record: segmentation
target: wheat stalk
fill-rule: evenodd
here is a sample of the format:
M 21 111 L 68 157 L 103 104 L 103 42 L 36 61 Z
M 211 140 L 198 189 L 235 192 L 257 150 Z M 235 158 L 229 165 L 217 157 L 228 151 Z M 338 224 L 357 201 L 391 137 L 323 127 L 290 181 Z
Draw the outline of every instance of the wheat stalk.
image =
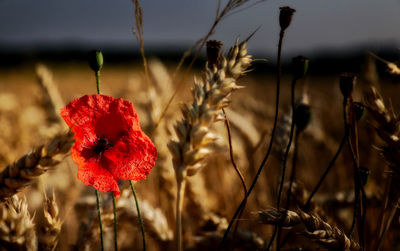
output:
M 258 212 L 258 217 L 261 223 L 266 224 L 271 224 L 275 225 L 280 224 L 284 227 L 301 234 L 311 239 L 329 250 L 360 250 L 360 247 L 358 243 L 348 238 L 343 231 L 336 227 L 330 225 L 322 220 L 317 216 L 300 211 L 302 210 L 292 211 L 288 210 L 284 211 L 278 211 L 275 209 L 271 209 Z M 285 212 L 287 216 L 283 216 Z
M 30 215 L 28 209 L 26 198 L 20 199 L 15 195 L 0 204 L 0 245 L 5 248 L 9 250 L 37 250 L 37 243 L 35 230 L 33 220 Z
M 222 108 L 228 107 L 229 101 L 229 96 L 233 91 L 242 88 L 236 84 L 236 79 L 240 76 L 245 73 L 251 62 L 251 56 L 247 55 L 246 41 L 239 44 L 237 43 L 229 51 L 226 58 L 221 55 L 217 64 L 210 67 L 206 64 L 202 80 L 195 79 L 195 84 L 192 90 L 193 101 L 190 105 L 182 103 L 181 110 L 184 118 L 176 123 L 175 129 L 178 140 L 171 140 L 168 146 L 173 158 L 173 165 L 175 172 L 177 183 L 176 230 L 176 238 L 177 250 L 182 250 L 182 244 L 181 237 L 182 229 L 181 216 L 183 205 L 183 201 L 186 182 L 186 177 L 194 175 L 204 164 L 204 160 L 212 153 L 211 146 L 218 137 L 210 130 L 213 123 L 224 118 L 220 113 Z
M 40 250 L 52 251 L 56 249 L 60 232 L 61 232 L 62 222 L 59 216 L 59 209 L 57 205 L 55 195 L 53 190 L 53 194 L 51 198 L 46 198 L 44 205 L 44 225 L 41 230 L 41 233 L 39 237 L 39 244 Z
M 37 177 L 46 172 L 49 168 L 57 165 L 60 161 L 55 158 L 58 155 L 66 155 L 74 143 L 73 134 L 70 130 L 68 133 L 55 136 L 48 144 L 37 147 L 31 152 L 23 156 L 15 162 L 7 166 L 0 174 L 0 200 L 3 200 L 17 193 L 18 191 L 32 183 Z

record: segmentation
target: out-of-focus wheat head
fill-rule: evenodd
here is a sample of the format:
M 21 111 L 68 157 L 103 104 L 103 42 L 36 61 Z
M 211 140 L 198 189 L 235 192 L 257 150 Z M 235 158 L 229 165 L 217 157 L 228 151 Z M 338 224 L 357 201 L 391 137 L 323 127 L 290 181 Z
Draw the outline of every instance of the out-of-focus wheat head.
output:
M 43 206 L 44 206 L 43 210 L 44 214 L 44 223 L 39 236 L 39 246 L 40 250 L 52 251 L 56 249 L 60 232 L 61 232 L 62 222 L 59 215 L 59 209 L 56 200 L 54 190 L 51 198 L 46 198 Z
M 177 180 L 181 180 L 188 176 L 194 175 L 201 167 L 204 163 L 204 159 L 211 153 L 211 145 L 218 137 L 210 130 L 213 123 L 224 118 L 220 114 L 220 109 L 228 106 L 231 92 L 241 88 L 236 83 L 236 79 L 240 76 L 245 73 L 251 62 L 251 56 L 247 55 L 246 43 L 237 44 L 229 50 L 227 57 L 221 56 L 217 65 L 210 69 L 207 65 L 201 80 L 195 78 L 195 84 L 192 90 L 193 104 L 182 104 L 181 109 L 184 118 L 176 124 L 175 129 L 178 140 L 171 140 L 168 146 L 173 157 L 173 163 Z
M 15 195 L 0 204 L 0 242 L 1 246 L 6 248 L 6 250 L 37 250 L 37 243 L 35 230 L 33 220 L 30 215 L 28 209 L 26 198 L 20 199 Z
M 384 157 L 389 166 L 394 172 L 397 177 L 400 178 L 400 120 L 391 108 L 387 108 L 384 101 L 382 97 L 374 87 L 371 87 L 370 91 L 367 97 L 367 108 L 373 119 L 374 125 L 378 134 L 385 143 L 385 146 L 380 147 L 380 151 Z
M 50 168 L 55 166 L 61 162 L 55 158 L 59 155 L 66 156 L 68 153 L 74 142 L 73 134 L 70 130 L 68 133 L 58 135 L 52 138 L 48 144 L 37 147 L 31 152 L 23 156 L 15 162 L 7 166 L 0 174 L 0 200 L 10 197 L 26 186 L 30 184 L 39 176 L 44 173 Z
M 359 244 L 353 240 L 348 238 L 344 232 L 338 228 L 330 225 L 322 220 L 317 216 L 306 213 L 300 210 L 294 211 L 286 210 L 286 217 L 284 217 L 284 211 L 278 211 L 275 209 L 271 209 L 258 212 L 258 218 L 262 224 L 282 224 L 282 226 L 311 239 L 329 250 L 360 250 Z
M 132 236 L 136 236 L 130 231 L 125 230 L 139 227 L 136 208 L 134 204 L 134 199 L 130 190 L 128 189 L 122 189 L 120 196 L 116 201 L 117 216 L 118 220 L 119 241 L 122 247 L 124 243 L 128 242 L 129 246 L 135 245 L 132 243 Z M 173 234 L 171 229 L 168 224 L 167 219 L 163 211 L 159 208 L 155 208 L 148 202 L 144 200 L 140 201 L 141 215 L 144 222 L 146 232 L 154 240 L 161 245 L 169 242 L 172 240 Z M 92 238 L 98 234 L 98 222 L 94 219 L 97 217 L 96 206 L 96 199 L 92 196 L 87 196 L 80 199 L 75 205 L 75 209 L 81 216 L 86 217 L 86 220 L 82 221 L 76 247 L 78 248 L 85 247 L 90 248 L 96 240 Z M 113 223 L 113 211 L 109 204 L 110 201 L 106 201 L 104 205 L 104 209 L 102 213 L 102 220 L 106 231 L 112 229 Z M 140 230 L 135 233 L 140 234 Z

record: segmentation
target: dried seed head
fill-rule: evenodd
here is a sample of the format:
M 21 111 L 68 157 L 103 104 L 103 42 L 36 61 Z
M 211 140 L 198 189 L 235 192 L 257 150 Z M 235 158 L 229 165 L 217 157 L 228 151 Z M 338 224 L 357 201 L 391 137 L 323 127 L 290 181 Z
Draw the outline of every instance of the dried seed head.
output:
M 219 55 L 220 55 L 220 51 L 223 44 L 220 41 L 216 40 L 208 40 L 206 44 L 206 50 L 209 67 L 211 70 L 216 64 L 217 66 Z
M 91 51 L 89 54 L 89 59 L 88 59 L 90 67 L 96 72 L 100 71 L 103 65 L 103 56 L 101 51 L 99 50 L 95 50 L 97 51 Z
M 287 6 L 283 7 L 280 7 L 280 13 L 279 20 L 280 26 L 282 31 L 287 29 L 291 22 L 293 17 L 293 15 L 296 10 L 291 8 Z
M 342 73 L 340 77 L 340 89 L 344 97 L 347 98 L 352 94 L 356 81 L 356 75 L 353 73 Z
M 295 80 L 296 78 L 296 80 L 301 78 L 304 77 L 307 72 L 309 63 L 309 59 L 305 57 L 301 56 L 298 56 L 292 59 L 292 73 Z
M 355 102 L 354 101 L 353 106 L 355 117 L 357 121 L 361 120 L 362 116 L 363 118 L 365 108 L 364 104 L 360 102 Z
M 311 107 L 307 104 L 300 104 L 296 106 L 295 115 L 295 121 L 294 121 L 298 132 L 301 132 L 305 129 L 309 123 L 311 119 Z

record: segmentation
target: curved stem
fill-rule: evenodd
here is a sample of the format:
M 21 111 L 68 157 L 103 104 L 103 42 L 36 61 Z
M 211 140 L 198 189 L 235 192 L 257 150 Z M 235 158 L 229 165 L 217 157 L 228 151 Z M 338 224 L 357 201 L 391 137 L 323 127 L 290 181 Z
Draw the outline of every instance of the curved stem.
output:
M 96 198 L 96 202 L 98 214 L 99 224 L 100 232 L 101 248 L 102 251 L 104 250 L 103 232 L 103 227 L 101 219 L 101 211 L 99 195 L 98 190 L 95 190 Z
M 114 247 L 115 251 L 119 250 L 118 249 L 118 243 L 117 226 L 117 222 L 116 205 L 116 200 L 114 194 L 112 193 L 113 210 L 114 224 Z
M 277 204 L 277 210 L 279 213 L 284 182 L 285 178 L 287 163 L 287 161 L 291 146 L 293 138 L 294 133 L 295 121 L 294 123 L 295 117 L 295 89 L 296 79 L 293 79 L 291 87 L 291 96 L 292 114 L 292 118 L 288 144 L 285 151 L 283 159 L 283 163 L 281 177 L 278 193 Z M 279 250 L 279 243 L 281 235 L 281 231 L 282 229 L 281 224 L 277 224 L 279 225 L 275 225 L 275 229 L 278 228 L 278 237 L 277 241 L 276 250 Z M 284 214 L 281 222 L 283 222 L 285 218 L 286 214 Z M 274 238 L 271 238 L 270 242 L 273 242 L 275 236 L 272 237 Z
M 253 190 L 264 167 L 270 155 L 275 136 L 275 132 L 276 130 L 279 113 L 280 88 L 281 70 L 281 52 L 282 44 L 284 36 L 284 32 L 282 29 L 280 32 L 278 47 L 277 75 L 276 96 L 275 109 L 275 114 L 274 121 L 269 144 L 267 151 L 265 155 L 249 188 L 246 197 L 240 204 L 232 218 L 224 234 L 223 238 L 220 243 L 218 249 L 220 249 L 224 246 L 231 228 L 233 223 L 237 218 L 237 217 L 244 208 L 247 199 Z
M 177 193 L 176 212 L 176 226 L 175 230 L 176 250 L 178 251 L 182 251 L 182 219 L 183 201 L 186 183 L 186 179 L 184 179 L 180 182 L 178 182 Z
M 132 181 L 130 180 L 129 182 L 132 193 L 133 194 L 136 206 L 138 218 L 139 221 L 142 234 L 143 246 L 143 251 L 146 251 L 146 243 L 145 232 L 143 222 L 140 211 L 139 202 L 137 198 L 136 192 L 133 185 Z
M 247 196 L 247 187 L 243 176 L 236 164 L 233 154 L 233 148 L 232 143 L 231 132 L 230 123 L 226 115 L 225 109 L 223 107 L 222 109 L 223 113 L 225 117 L 225 122 L 227 130 L 228 135 L 229 149 L 230 157 L 232 165 L 237 173 L 239 178 L 241 181 L 243 187 L 244 197 L 243 202 L 244 200 L 244 206 L 245 206 L 247 199 L 246 194 Z M 239 225 L 239 221 L 237 221 L 234 230 L 233 236 L 235 236 L 236 233 Z M 242 209 L 238 216 L 240 219 L 244 210 L 243 211 Z
M 337 150 L 337 151 L 334 156 L 330 162 L 328 166 L 325 170 L 322 176 L 308 198 L 303 208 L 303 209 L 308 210 L 312 199 L 322 184 L 340 154 L 346 142 L 347 138 L 348 131 L 349 130 L 345 129 L 345 133 Z

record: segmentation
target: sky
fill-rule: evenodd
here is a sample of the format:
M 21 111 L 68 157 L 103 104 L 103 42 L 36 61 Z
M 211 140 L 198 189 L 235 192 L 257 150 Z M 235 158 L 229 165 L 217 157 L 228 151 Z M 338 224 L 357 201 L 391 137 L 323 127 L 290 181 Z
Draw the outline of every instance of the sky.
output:
M 296 9 L 292 24 L 287 31 L 283 48 L 289 53 L 308 53 L 324 49 L 338 49 L 374 43 L 377 47 L 389 45 L 396 46 L 400 44 L 400 0 L 392 0 L 268 0 L 264 2 L 228 17 L 221 22 L 212 38 L 220 40 L 228 47 L 239 37 L 244 38 L 257 28 L 261 27 L 249 44 L 250 51 L 271 54 L 276 50 L 279 30 L 278 14 L 280 6 L 289 6 Z M 0 44 L 9 44 L 26 47 L 45 44 L 62 45 L 74 44 L 84 46 L 93 46 L 106 44 L 115 46 L 130 45 L 136 46 L 137 42 L 132 33 L 134 22 L 134 7 L 131 0 L 0 0 Z M 144 39 L 146 48 L 166 48 L 181 47 L 186 48 L 207 33 L 214 19 L 217 0 L 140 0 L 143 9 Z

